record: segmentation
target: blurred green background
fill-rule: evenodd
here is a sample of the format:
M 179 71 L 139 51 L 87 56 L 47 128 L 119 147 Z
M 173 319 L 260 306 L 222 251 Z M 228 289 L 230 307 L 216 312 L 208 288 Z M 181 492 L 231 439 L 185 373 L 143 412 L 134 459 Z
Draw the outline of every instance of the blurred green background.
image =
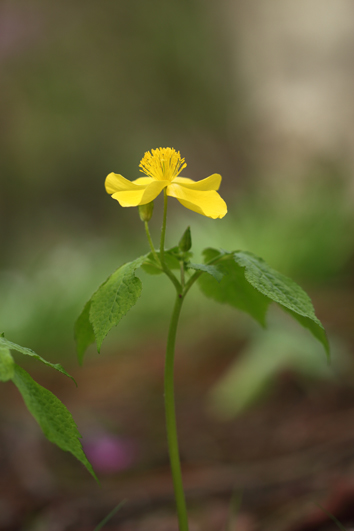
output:
M 263 256 L 273 267 L 293 277 L 313 295 L 326 289 L 347 291 L 353 284 L 354 228 L 352 147 L 354 127 L 346 115 L 353 109 L 353 102 L 345 99 L 352 85 L 350 6 L 346 1 L 316 12 L 317 27 L 315 34 L 305 18 L 316 15 L 312 8 L 294 9 L 288 2 L 267 8 L 251 4 L 190 0 L 118 2 L 72 2 L 48 2 L 3 1 L 0 7 L 1 115 L 2 131 L 0 147 L 1 182 L 0 211 L 1 266 L 0 273 L 0 324 L 9 339 L 36 349 L 45 357 L 75 364 L 73 324 L 88 296 L 114 268 L 148 250 L 136 209 L 123 209 L 104 192 L 104 177 L 113 170 L 131 179 L 139 177 L 138 164 L 146 150 L 166 145 L 179 149 L 189 165 L 183 174 L 198 180 L 218 171 L 223 177 L 221 193 L 228 203 L 229 213 L 223 220 L 213 221 L 183 209 L 178 202 L 170 201 L 167 245 L 173 245 L 190 223 L 197 256 L 206 245 L 231 249 L 242 248 Z M 138 305 L 107 341 L 104 352 L 112 352 L 114 344 L 127 348 L 164 339 L 168 318 L 168 282 L 156 289 L 156 278 L 144 278 L 144 294 Z M 256 333 L 246 318 L 219 307 L 215 322 L 215 306 L 194 293 L 186 307 L 180 342 L 199 341 L 214 322 L 219 331 L 232 327 L 234 340 Z M 157 200 L 151 230 L 157 242 L 161 219 L 161 200 Z M 330 307 L 331 291 L 326 298 L 326 307 Z
M 267 412 L 247 409 L 271 393 L 275 399 L 269 406 L 284 424 L 286 444 L 276 455 L 297 445 L 290 417 L 280 409 L 301 407 L 299 421 L 306 446 L 313 423 L 305 416 L 313 405 L 317 416 L 316 393 L 338 393 L 344 402 L 328 399 L 328 404 L 346 405 L 353 382 L 354 196 L 354 13 L 352 1 L 288 0 L 273 2 L 213 0 L 85 1 L 3 0 L 0 4 L 0 246 L 0 328 L 10 340 L 36 350 L 43 357 L 61 364 L 79 380 L 79 390 L 71 390 L 71 383 L 39 370 L 33 375 L 67 403 L 88 441 L 101 432 L 131 437 L 144 449 L 137 466 L 167 464 L 162 405 L 163 350 L 174 291 L 167 280 L 140 273 L 144 293 L 136 306 L 105 341 L 100 359 L 91 347 L 82 370 L 77 366 L 72 325 L 95 288 L 119 265 L 149 251 L 137 209 L 123 209 L 105 193 L 104 179 L 112 170 L 132 180 L 139 176 L 138 164 L 147 149 L 170 146 L 180 151 L 188 165 L 182 175 L 198 180 L 219 172 L 223 178 L 220 193 L 229 206 L 226 218 L 215 221 L 191 212 L 172 199 L 169 204 L 167 246 L 174 246 L 187 226 L 191 226 L 196 262 L 205 246 L 250 250 L 304 287 L 314 300 L 316 312 L 328 330 L 332 349 L 332 366 L 327 368 L 324 354 L 313 338 L 274 308 L 270 310 L 268 330 L 262 330 L 246 316 L 203 298 L 196 287 L 189 295 L 182 316 L 176 357 L 183 459 L 188 462 L 254 459 L 262 450 L 247 451 L 263 439 L 248 429 L 256 418 L 268 419 Z M 9 457 L 27 455 L 19 445 L 15 453 L 12 441 L 25 441 L 32 455 L 40 455 L 41 436 L 32 436 L 37 445 L 26 440 L 31 429 L 5 406 L 1 412 Z M 36 498 L 41 508 L 46 482 L 31 483 L 44 461 L 25 462 L 22 456 L 4 479 L 20 477 L 21 488 Z M 156 200 L 150 232 L 158 243 L 162 212 L 161 197 Z M 80 476 L 69 455 L 64 473 L 67 483 Z M 21 412 L 23 407 L 7 387 L 3 386 L 3 403 L 10 402 Z M 55 449 L 56 474 L 61 477 L 60 452 Z M 212 423 L 216 419 L 229 421 L 223 429 Z M 37 364 L 30 362 L 26 366 L 32 375 Z M 107 474 L 120 469 L 108 464 Z M 13 514 L 22 514 L 15 501 Z

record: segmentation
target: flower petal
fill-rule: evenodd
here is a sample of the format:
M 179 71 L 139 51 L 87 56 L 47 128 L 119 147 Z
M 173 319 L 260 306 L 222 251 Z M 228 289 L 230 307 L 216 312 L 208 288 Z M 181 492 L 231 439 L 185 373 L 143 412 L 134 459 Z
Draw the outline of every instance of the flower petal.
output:
M 146 204 L 154 200 L 160 193 L 164 188 L 170 184 L 170 181 L 158 181 L 151 179 L 150 184 L 141 186 L 130 183 L 135 187 L 128 190 L 118 191 L 112 194 L 112 198 L 117 200 L 121 206 L 126 207 L 132 207 Z
M 133 184 L 141 185 L 145 185 L 149 184 L 154 181 L 154 179 L 150 177 L 140 177 L 131 182 L 135 183 Z
M 221 175 L 217 174 L 212 174 L 212 175 L 202 180 L 196 182 L 189 178 L 177 177 L 173 180 L 173 183 L 180 184 L 185 187 L 195 190 L 204 191 L 218 190 L 220 186 L 221 180 L 222 180 Z
M 225 217 L 227 211 L 227 207 L 225 202 L 217 192 L 213 190 L 203 191 L 192 189 L 185 184 L 182 185 L 173 183 L 167 187 L 167 195 L 177 198 L 182 205 L 191 210 L 213 219 Z
M 143 186 L 139 186 L 126 179 L 120 174 L 110 173 L 106 178 L 105 182 L 105 186 L 107 193 L 112 194 L 116 192 L 126 191 L 131 190 L 143 190 L 147 186 L 145 182 Z M 149 180 L 152 181 L 152 179 Z

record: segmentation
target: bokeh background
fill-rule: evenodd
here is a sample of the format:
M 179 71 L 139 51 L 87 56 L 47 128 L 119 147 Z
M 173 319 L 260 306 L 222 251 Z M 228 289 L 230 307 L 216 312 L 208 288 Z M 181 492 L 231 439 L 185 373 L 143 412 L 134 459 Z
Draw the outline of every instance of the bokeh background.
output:
M 123 209 L 104 192 L 104 177 L 113 170 L 133 180 L 139 176 L 138 165 L 145 151 L 165 145 L 179 149 L 188 165 L 183 175 L 198 180 L 216 172 L 223 176 L 221 191 L 230 211 L 224 219 L 213 221 L 183 209 L 177 201 L 169 201 L 167 244 L 173 246 L 189 224 L 197 258 L 205 246 L 250 250 L 266 259 L 270 265 L 293 278 L 312 295 L 317 313 L 326 326 L 332 347 L 332 364 L 329 368 L 317 342 L 274 308 L 270 310 L 268 330 L 263 331 L 246 316 L 205 299 L 195 289 L 185 307 L 181 323 L 176 370 L 178 412 L 187 489 L 192 505 L 193 529 L 224 529 L 232 492 L 245 492 L 238 529 L 328 529 L 306 525 L 322 516 L 313 499 L 348 521 L 354 517 L 346 507 L 354 504 L 353 391 L 354 301 L 354 6 L 350 0 L 247 1 L 169 0 L 28 2 L 3 0 L 0 5 L 0 170 L 1 180 L 0 205 L 0 328 L 10 340 L 31 348 L 50 361 L 60 362 L 79 382 L 76 390 L 65 379 L 24 360 L 20 360 L 36 380 L 57 394 L 72 412 L 83 436 L 84 446 L 102 480 L 101 491 L 74 460 L 45 441 L 10 384 L 1 384 L 0 530 L 50 530 L 92 529 L 123 497 L 130 500 L 111 522 L 111 530 L 175 529 L 164 429 L 162 386 L 165 339 L 173 290 L 166 281 L 140 273 L 145 288 L 138 304 L 107 339 L 100 357 L 90 348 L 83 369 L 77 366 L 72 327 L 88 297 L 113 269 L 148 250 L 137 209 Z M 152 236 L 158 241 L 162 210 L 159 197 L 151 224 Z

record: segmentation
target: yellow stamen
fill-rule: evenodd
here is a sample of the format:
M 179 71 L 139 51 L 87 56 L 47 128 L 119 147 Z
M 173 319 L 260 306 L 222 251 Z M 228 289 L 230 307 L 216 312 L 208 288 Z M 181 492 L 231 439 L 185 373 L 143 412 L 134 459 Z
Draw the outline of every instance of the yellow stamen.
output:
M 184 158 L 181 159 L 180 152 L 176 152 L 173 148 L 160 148 L 156 149 L 152 149 L 151 152 L 146 152 L 139 165 L 141 172 L 150 177 L 157 180 L 167 180 L 172 181 L 187 165 Z

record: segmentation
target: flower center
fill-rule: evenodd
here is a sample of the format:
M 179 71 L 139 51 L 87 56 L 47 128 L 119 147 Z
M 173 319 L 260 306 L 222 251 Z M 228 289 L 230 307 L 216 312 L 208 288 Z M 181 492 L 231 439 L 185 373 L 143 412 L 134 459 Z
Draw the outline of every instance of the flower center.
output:
M 152 149 L 151 152 L 146 152 L 139 165 L 141 172 L 150 177 L 157 180 L 167 180 L 172 181 L 187 165 L 184 158 L 181 159 L 180 152 L 176 152 L 174 148 L 160 148 L 156 149 Z

